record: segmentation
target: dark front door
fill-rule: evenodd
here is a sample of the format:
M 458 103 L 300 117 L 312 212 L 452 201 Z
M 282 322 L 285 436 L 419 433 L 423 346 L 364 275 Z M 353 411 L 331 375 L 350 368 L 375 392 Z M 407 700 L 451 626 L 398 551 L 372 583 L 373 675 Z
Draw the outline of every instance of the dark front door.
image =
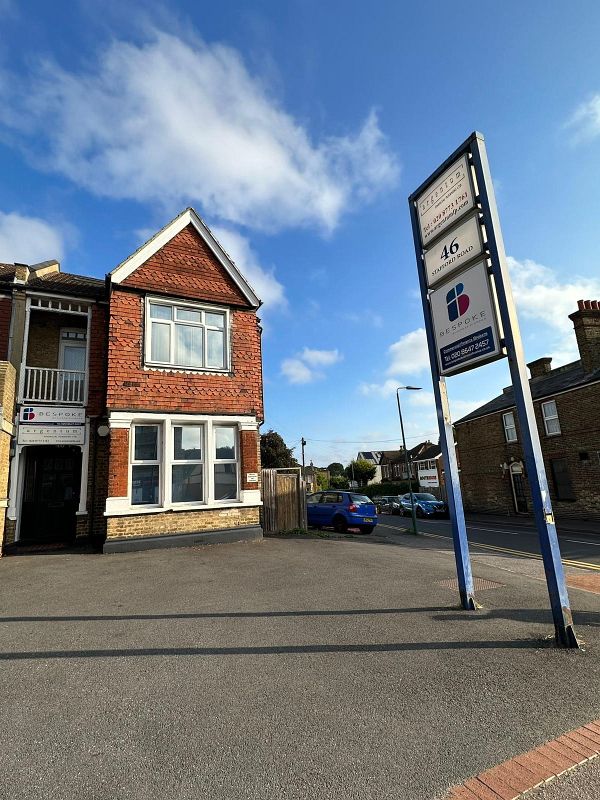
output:
M 74 540 L 76 527 L 76 514 L 79 504 L 79 496 L 81 472 L 81 453 L 80 448 L 41 446 L 27 448 L 21 514 L 21 520 L 19 541 L 23 543 L 37 543 L 68 542 Z
M 511 467 L 511 477 L 515 509 L 517 513 L 527 513 L 528 511 L 527 496 L 525 484 L 525 480 L 522 467 Z

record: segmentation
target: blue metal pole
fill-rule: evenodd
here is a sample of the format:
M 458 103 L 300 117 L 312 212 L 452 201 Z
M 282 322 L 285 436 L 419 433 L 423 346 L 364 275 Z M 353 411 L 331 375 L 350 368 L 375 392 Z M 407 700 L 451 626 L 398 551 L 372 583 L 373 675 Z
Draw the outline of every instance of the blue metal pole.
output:
M 491 259 L 500 316 L 507 353 L 520 426 L 528 478 L 531 490 L 535 522 L 537 527 L 554 623 L 557 644 L 564 647 L 579 648 L 575 633 L 554 519 L 535 415 L 523 352 L 519 326 L 509 278 L 504 247 L 484 140 L 481 134 L 477 133 L 472 136 L 471 150 Z
M 476 607 L 470 559 L 454 438 L 444 378 L 439 373 L 435 341 L 429 305 L 428 293 L 422 256 L 422 247 L 416 209 L 416 201 L 410 197 L 409 204 L 425 325 L 436 406 L 445 473 L 454 549 L 461 606 L 465 609 L 473 611 Z

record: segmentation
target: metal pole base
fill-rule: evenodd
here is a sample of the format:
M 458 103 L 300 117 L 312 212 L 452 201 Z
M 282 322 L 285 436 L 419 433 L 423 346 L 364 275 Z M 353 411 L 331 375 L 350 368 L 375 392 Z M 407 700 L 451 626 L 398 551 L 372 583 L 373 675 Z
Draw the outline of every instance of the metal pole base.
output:
M 581 649 L 575 633 L 573 626 L 570 624 L 568 625 L 555 625 L 555 641 L 557 646 L 562 648 L 577 649 Z
M 461 607 L 465 610 L 477 610 L 477 605 L 474 598 L 472 594 L 468 594 L 467 592 L 461 591 L 460 594 L 460 601 Z

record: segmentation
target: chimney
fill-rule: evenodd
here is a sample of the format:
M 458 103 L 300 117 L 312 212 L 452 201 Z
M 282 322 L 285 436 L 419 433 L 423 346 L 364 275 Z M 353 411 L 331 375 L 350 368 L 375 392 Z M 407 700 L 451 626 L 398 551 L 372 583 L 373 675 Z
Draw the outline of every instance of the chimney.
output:
M 19 284 L 26 284 L 28 280 L 30 272 L 29 266 L 27 264 L 15 262 L 15 268 L 14 283 Z
M 547 375 L 551 370 L 551 365 L 552 357 L 541 357 L 527 364 L 532 379 L 533 379 Z
M 569 316 L 573 323 L 584 373 L 588 374 L 600 369 L 600 300 L 578 300 L 578 310 Z

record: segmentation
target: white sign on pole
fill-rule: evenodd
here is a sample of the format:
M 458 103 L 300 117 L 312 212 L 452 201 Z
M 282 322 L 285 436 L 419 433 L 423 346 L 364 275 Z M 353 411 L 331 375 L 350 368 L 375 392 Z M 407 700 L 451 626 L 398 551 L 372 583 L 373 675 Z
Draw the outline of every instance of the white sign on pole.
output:
M 79 424 L 84 425 L 86 420 L 84 407 L 58 406 L 25 405 L 20 408 L 19 417 L 19 422 L 27 424 L 68 424 L 72 425 Z
M 424 488 L 439 488 L 439 481 L 437 469 L 423 468 L 422 470 L 419 464 L 417 477 L 420 486 Z
M 425 245 L 439 235 L 449 226 L 454 224 L 474 207 L 475 203 L 471 174 L 466 154 L 458 160 L 436 180 L 417 199 L 417 212 L 421 233 L 422 244 Z
M 484 361 L 490 361 L 502 355 L 500 328 L 496 313 L 496 306 L 485 261 L 480 261 L 441 285 L 430 294 L 432 321 L 441 375 L 445 375 L 469 369 Z
M 18 427 L 18 444 L 27 445 L 83 445 L 85 442 L 85 426 L 81 425 L 75 426 L 53 425 L 46 425 L 40 426 L 26 425 Z
M 428 287 L 432 287 L 481 254 L 484 249 L 481 227 L 477 213 L 457 226 L 452 228 L 432 245 L 424 254 L 425 267 Z

